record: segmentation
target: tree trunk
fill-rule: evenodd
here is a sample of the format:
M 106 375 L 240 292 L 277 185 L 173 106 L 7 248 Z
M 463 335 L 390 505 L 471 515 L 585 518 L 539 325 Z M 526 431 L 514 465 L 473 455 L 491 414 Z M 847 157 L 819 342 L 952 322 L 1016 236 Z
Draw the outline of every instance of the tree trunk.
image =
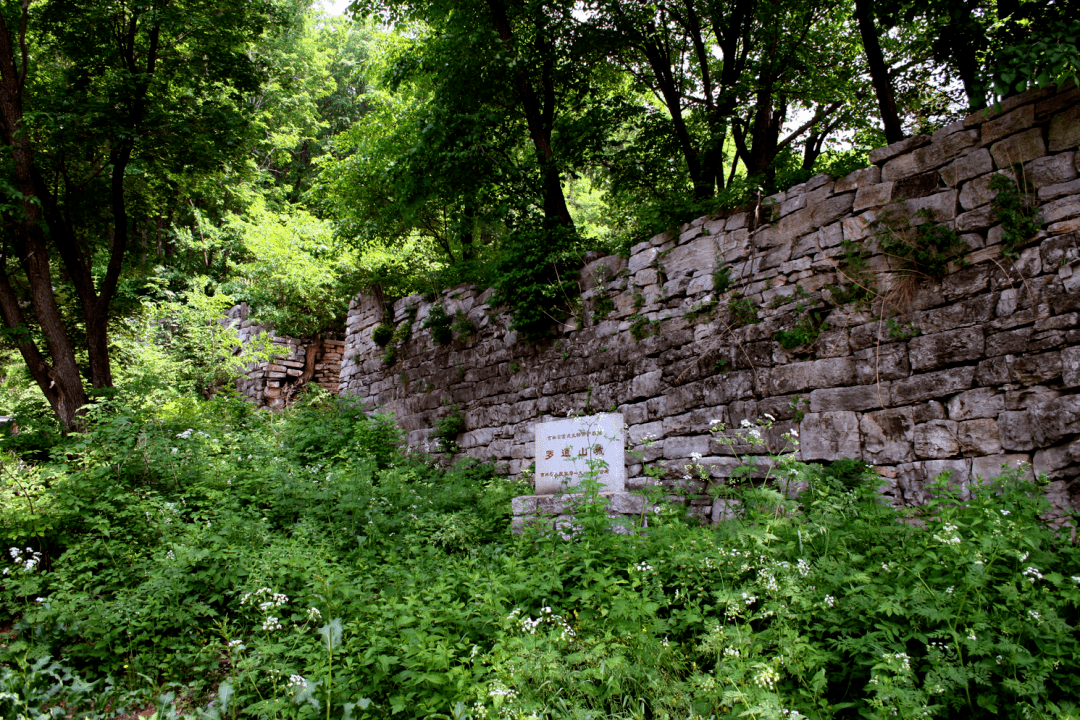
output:
M 0 126 L 5 144 L 11 148 L 13 184 L 22 197 L 15 217 L 10 219 L 14 231 L 10 237 L 10 243 L 28 281 L 32 306 L 45 340 L 47 353 L 52 362 L 47 362 L 30 336 L 18 297 L 7 275 L 7 252 L 0 259 L 0 313 L 31 373 L 55 412 L 65 432 L 77 429 L 81 424 L 81 410 L 87 401 L 75 356 L 58 308 L 53 288 L 48 248 L 43 226 L 42 206 L 35 187 L 33 149 L 22 127 L 23 111 L 21 103 L 27 60 L 24 42 L 22 49 L 22 69 L 17 71 L 12 37 L 0 13 Z M 19 39 L 24 37 L 26 7 Z
M 556 163 L 551 142 L 556 102 L 553 72 L 553 49 L 545 38 L 543 15 L 540 11 L 536 20 L 534 44 L 542 57 L 540 94 L 534 86 L 527 63 L 519 62 L 517 72 L 517 92 L 523 109 L 541 173 L 542 195 L 544 214 L 549 225 L 575 229 L 561 185 L 561 175 Z M 500 40 L 509 52 L 516 54 L 515 37 L 502 0 L 488 0 L 487 4 Z
M 303 387 L 313 379 L 318 355 L 323 351 L 323 341 L 321 336 L 316 336 L 308 341 L 305 348 L 305 362 L 303 371 L 296 384 L 297 388 Z
M 887 143 L 891 144 L 903 140 L 903 133 L 897 110 L 891 81 L 880 44 L 877 30 L 874 22 L 872 0 L 855 0 L 856 16 L 858 21 L 864 49 L 881 114 Z

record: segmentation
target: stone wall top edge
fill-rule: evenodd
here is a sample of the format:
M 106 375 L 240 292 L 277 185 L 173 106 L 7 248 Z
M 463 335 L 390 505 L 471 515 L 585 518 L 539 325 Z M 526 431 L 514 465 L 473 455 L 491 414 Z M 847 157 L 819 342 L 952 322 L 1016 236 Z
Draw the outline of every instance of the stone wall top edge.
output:
M 839 196 L 859 188 L 863 179 L 880 172 L 882 166 L 912 153 L 932 151 L 949 143 L 956 144 L 954 137 L 961 132 L 979 132 L 982 125 L 998 120 L 1016 110 L 1076 90 L 1071 81 L 1064 84 L 1059 92 L 1054 86 L 1034 89 L 1004 100 L 998 105 L 970 115 L 927 136 L 914 136 L 888 146 L 871 151 L 871 164 L 841 177 L 833 178 L 827 175 L 819 175 L 765 198 L 779 204 L 809 192 L 825 190 L 824 198 Z M 776 225 L 765 222 L 752 230 L 744 225 L 740 216 L 748 214 L 746 207 L 727 212 L 703 215 L 677 227 L 660 233 L 632 247 L 629 254 L 630 258 L 663 246 L 679 247 L 699 238 L 710 222 L 725 221 L 724 227 L 715 229 L 721 233 L 745 228 L 753 235 Z M 479 298 L 494 291 L 490 288 L 481 288 L 473 284 L 462 283 L 442 291 L 436 299 L 427 302 L 422 294 L 414 294 L 398 300 L 393 305 L 395 315 L 415 306 L 423 317 L 423 307 L 465 297 Z M 617 258 L 625 262 L 623 255 L 586 257 L 581 270 L 592 264 Z M 358 314 L 363 308 L 363 300 L 370 297 L 359 293 L 350 304 L 350 315 Z M 954 155 L 961 157 L 980 148 L 981 142 L 967 143 Z M 872 176 L 871 185 L 880 182 L 879 174 Z M 1050 118 L 1044 118 L 1035 125 L 1046 125 Z M 858 215 L 855 210 L 844 214 Z M 360 328 L 348 332 L 353 335 Z M 900 179 L 909 176 L 901 173 Z

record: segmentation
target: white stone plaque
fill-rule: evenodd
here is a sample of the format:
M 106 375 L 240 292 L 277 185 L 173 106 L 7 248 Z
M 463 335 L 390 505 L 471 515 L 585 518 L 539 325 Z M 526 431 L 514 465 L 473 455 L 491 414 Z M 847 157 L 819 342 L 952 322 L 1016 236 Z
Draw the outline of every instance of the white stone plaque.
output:
M 593 465 L 599 472 L 598 479 L 604 492 L 624 492 L 626 481 L 624 421 L 622 415 L 609 413 L 536 424 L 535 429 L 536 462 L 535 489 L 536 495 L 548 495 L 563 491 L 572 491 Z

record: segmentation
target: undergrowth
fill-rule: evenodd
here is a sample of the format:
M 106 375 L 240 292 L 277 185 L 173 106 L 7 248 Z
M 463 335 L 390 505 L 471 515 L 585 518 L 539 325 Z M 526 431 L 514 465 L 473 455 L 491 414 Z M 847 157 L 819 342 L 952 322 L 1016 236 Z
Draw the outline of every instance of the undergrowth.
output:
M 510 499 L 529 489 L 498 475 L 491 466 L 469 461 L 448 470 L 401 445 L 401 435 L 390 419 L 318 393 L 282 414 L 269 414 L 225 395 L 208 402 L 182 399 L 154 407 L 100 405 L 87 432 L 61 441 L 44 457 L 2 456 L 23 487 L 5 484 L 0 529 L 6 547 L 0 625 L 12 628 L 0 651 L 0 717 L 109 717 L 153 705 L 158 718 L 653 718 L 1068 717 L 1078 713 L 1080 556 L 1067 534 L 1047 527 L 1042 489 L 1017 471 L 992 482 L 959 485 L 942 476 L 918 518 L 880 502 L 877 477 L 854 459 L 823 467 L 802 464 L 789 452 L 773 457 L 775 487 L 747 478 L 713 486 L 735 509 L 736 520 L 700 527 L 656 492 L 632 535 L 611 534 L 598 482 L 583 481 L 584 500 L 563 536 L 538 530 L 510 535 Z M 763 453 L 772 423 L 745 423 L 725 432 L 735 453 Z M 688 478 L 710 478 L 697 457 L 686 468 Z M 782 489 L 803 488 L 797 504 Z

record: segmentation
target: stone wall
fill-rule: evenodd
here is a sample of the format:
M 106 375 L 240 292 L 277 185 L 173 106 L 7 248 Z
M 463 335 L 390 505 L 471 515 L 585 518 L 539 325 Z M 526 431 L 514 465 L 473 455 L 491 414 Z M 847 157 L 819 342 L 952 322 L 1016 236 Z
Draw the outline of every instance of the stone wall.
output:
M 1080 491 L 1080 164 L 1080 96 L 1075 88 L 1032 91 L 928 135 L 914 137 L 871 153 L 872 166 L 838 179 L 821 175 L 729 217 L 704 217 L 634 247 L 629 257 L 590 257 L 581 274 L 585 311 L 542 344 L 525 344 L 509 327 L 509 316 L 489 304 L 492 291 L 460 286 L 438 298 L 451 313 L 463 310 L 479 330 L 446 346 L 435 345 L 422 325 L 433 304 L 413 295 L 393 304 L 395 323 L 411 322 L 412 338 L 397 349 L 397 362 L 387 365 L 370 337 L 384 310 L 370 297 L 357 297 L 350 310 L 341 376 L 341 391 L 394 412 L 413 446 L 427 447 L 430 430 L 456 404 L 464 411 L 467 431 L 458 439 L 464 454 L 503 462 L 511 473 L 520 473 L 533 462 L 533 423 L 574 412 L 619 411 L 625 416 L 630 447 L 651 463 L 666 462 L 674 482 L 694 452 L 719 480 L 730 475 L 734 462 L 728 447 L 709 437 L 712 419 L 731 426 L 769 414 L 777 420 L 767 439 L 776 447 L 783 432 L 798 429 L 803 461 L 861 458 L 888 479 L 887 493 L 898 503 L 921 504 L 929 481 L 947 469 L 956 483 L 998 474 L 1002 464 L 1028 463 L 1051 478 L 1050 498 L 1061 509 Z M 845 265 L 845 240 L 875 248 L 875 221 L 890 202 L 921 222 L 919 211 L 957 232 L 970 247 L 965 263 L 939 281 L 921 279 L 912 295 L 896 260 L 875 251 L 867 263 L 882 295 L 870 308 L 838 304 L 837 286 L 852 286 Z M 994 214 L 990 178 L 1019 163 L 1035 192 L 1043 230 L 1023 246 L 1016 261 L 1002 257 L 1002 228 Z M 787 351 L 772 337 L 804 320 L 806 307 L 820 307 L 828 327 L 809 345 Z M 728 304 L 740 295 L 755 308 L 759 322 L 743 325 Z M 629 489 L 646 484 L 641 463 L 628 467 Z M 730 271 L 730 289 L 716 292 L 714 270 Z M 699 498 L 695 512 L 710 513 L 708 498 Z
M 259 325 L 249 319 L 249 308 L 246 302 L 232 307 L 227 315 L 226 324 L 237 328 L 240 341 L 246 343 L 265 331 L 282 353 L 270 362 L 255 363 L 249 366 L 247 374 L 236 382 L 238 391 L 259 405 L 277 408 L 285 406 L 294 396 L 298 390 L 310 342 L 276 334 L 272 327 Z M 316 351 L 314 375 L 311 381 L 336 395 L 339 390 L 339 377 L 342 361 L 343 341 L 331 339 L 320 339 Z

